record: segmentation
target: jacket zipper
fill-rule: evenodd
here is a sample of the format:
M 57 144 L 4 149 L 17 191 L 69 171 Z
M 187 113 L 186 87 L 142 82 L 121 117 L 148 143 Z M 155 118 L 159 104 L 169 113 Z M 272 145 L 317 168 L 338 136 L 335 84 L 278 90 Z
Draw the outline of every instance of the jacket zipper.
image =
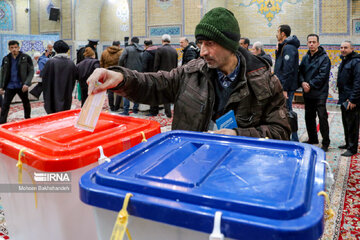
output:
M 200 112 L 203 112 L 204 110 L 205 104 L 200 101 L 192 96 L 189 92 L 185 90 L 184 94 L 188 96 L 191 100 L 201 105 Z

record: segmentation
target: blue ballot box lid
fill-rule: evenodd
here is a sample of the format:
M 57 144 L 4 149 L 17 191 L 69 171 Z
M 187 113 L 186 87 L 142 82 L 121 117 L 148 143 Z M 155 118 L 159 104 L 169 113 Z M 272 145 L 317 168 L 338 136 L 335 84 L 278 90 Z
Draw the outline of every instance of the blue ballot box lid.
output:
M 146 143 L 140 144 L 114 157 L 111 162 L 100 165 L 83 175 L 80 181 L 80 197 L 83 202 L 98 207 L 116 211 L 120 210 L 126 193 L 130 192 L 134 195 L 129 202 L 128 210 L 130 215 L 204 232 L 211 233 L 213 226 L 215 211 L 222 211 L 221 228 L 225 237 L 244 239 L 312 239 L 318 239 L 323 232 L 324 198 L 316 194 L 325 189 L 325 167 L 321 160 L 325 160 L 325 153 L 320 149 L 310 145 L 285 141 L 270 140 L 181 131 L 173 131 L 154 136 Z

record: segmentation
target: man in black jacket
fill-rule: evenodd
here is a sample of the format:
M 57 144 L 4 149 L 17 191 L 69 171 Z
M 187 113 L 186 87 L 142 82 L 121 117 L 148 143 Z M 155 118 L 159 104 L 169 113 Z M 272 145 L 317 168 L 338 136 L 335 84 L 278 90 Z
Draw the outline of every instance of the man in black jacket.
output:
M 318 144 L 318 139 L 316 125 L 316 114 L 318 114 L 320 126 L 320 131 L 323 138 L 322 143 L 322 150 L 327 151 L 330 143 L 328 117 L 326 106 L 326 102 L 328 97 L 329 85 L 329 77 L 331 66 L 330 60 L 325 50 L 320 45 L 319 40 L 319 36 L 315 34 L 309 34 L 307 37 L 307 45 L 309 50 L 302 60 L 299 69 L 299 79 L 302 87 L 305 106 L 305 119 L 308 136 L 306 143 L 313 144 Z
M 276 58 L 274 70 L 275 75 L 278 77 L 283 87 L 285 97 L 288 110 L 292 112 L 292 102 L 294 95 L 295 91 L 298 87 L 298 76 L 299 58 L 298 49 L 300 45 L 300 41 L 298 39 L 295 35 L 290 36 L 291 32 L 290 26 L 286 25 L 280 25 L 277 31 L 276 38 L 277 36 L 278 44 L 276 54 Z M 298 137 L 297 132 L 293 131 L 291 135 L 291 141 L 298 141 Z
M 3 59 L 1 67 L 0 90 L 1 95 L 5 93 L 1 110 L 0 124 L 7 122 L 7 118 L 11 103 L 15 95 L 18 94 L 22 101 L 24 109 L 24 115 L 25 119 L 30 118 L 31 112 L 31 108 L 28 96 L 28 89 L 31 85 L 31 82 L 34 74 L 34 70 L 33 63 L 31 57 L 24 53 L 20 51 L 19 42 L 13 40 L 8 43 L 10 53 L 6 56 Z
M 153 43 L 151 39 L 145 39 L 144 42 L 145 50 L 144 50 L 142 59 L 143 69 L 144 72 L 154 72 L 154 65 L 155 55 L 157 48 L 156 46 L 153 46 Z M 147 116 L 157 116 L 159 112 L 159 107 L 156 105 L 152 106 L 150 106 L 149 113 Z
M 178 55 L 176 50 L 170 45 L 171 39 L 170 35 L 166 34 L 165 33 L 162 37 L 162 44 L 163 46 L 159 48 L 158 49 L 155 55 L 154 67 L 154 71 L 156 72 L 160 70 L 166 71 L 170 71 L 178 66 Z M 164 104 L 165 112 L 166 116 L 169 118 L 173 117 L 172 116 L 171 109 L 171 104 Z
M 360 100 L 360 55 L 354 52 L 354 48 L 351 41 L 344 41 L 341 45 L 341 57 L 342 61 L 339 67 L 337 83 L 339 94 L 339 99 L 338 104 L 341 104 L 342 120 L 344 129 L 345 139 L 345 145 L 339 146 L 340 149 L 348 149 L 341 155 L 348 157 L 353 155 L 357 153 L 358 149 L 359 128 L 360 106 L 359 108 Z
M 182 61 L 182 65 L 183 65 L 194 59 L 196 59 L 198 56 L 197 50 L 193 45 L 189 44 L 189 40 L 185 37 L 181 37 L 183 38 L 180 38 L 180 47 L 183 48 L 182 53 L 183 51 Z
M 121 55 L 119 61 L 119 66 L 123 66 L 130 69 L 135 70 L 139 72 L 143 72 L 142 64 L 142 60 L 143 48 L 139 46 L 139 38 L 134 36 L 131 40 L 130 45 L 126 47 L 122 54 Z M 129 115 L 129 112 L 130 102 L 127 98 L 123 98 L 124 107 L 124 111 L 120 114 L 123 115 Z M 133 109 L 133 113 L 138 113 L 139 105 L 138 103 L 134 103 Z

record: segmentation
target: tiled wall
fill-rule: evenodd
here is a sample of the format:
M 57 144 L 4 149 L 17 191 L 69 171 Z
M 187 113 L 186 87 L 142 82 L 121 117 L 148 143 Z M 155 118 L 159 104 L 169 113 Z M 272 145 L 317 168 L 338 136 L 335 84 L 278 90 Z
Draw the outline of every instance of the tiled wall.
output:
M 20 44 L 20 50 L 32 56 L 35 51 L 40 51 L 38 52 L 43 53 L 46 48 L 48 43 L 50 42 L 54 42 L 59 39 L 59 35 L 28 35 L 8 34 L 1 34 L 0 37 L 0 59 L 1 59 L 6 55 L 9 53 L 8 48 L 8 42 L 11 40 L 17 40 Z
M 350 16 L 350 0 L 319 0 L 320 14 L 320 34 L 349 34 L 350 30 L 349 22 Z

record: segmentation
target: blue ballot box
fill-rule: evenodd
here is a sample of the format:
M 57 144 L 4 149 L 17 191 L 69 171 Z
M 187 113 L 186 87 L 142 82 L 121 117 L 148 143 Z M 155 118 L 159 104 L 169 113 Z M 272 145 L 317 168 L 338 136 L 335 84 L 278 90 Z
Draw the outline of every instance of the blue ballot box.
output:
M 321 162 L 325 157 L 325 153 L 319 148 L 305 144 L 286 141 L 271 140 L 182 131 L 173 131 L 153 136 L 148 142 L 140 144 L 116 156 L 108 163 L 103 164 L 91 170 L 80 178 L 80 197 L 83 202 L 94 206 L 99 239 L 109 239 L 118 211 L 121 209 L 126 192 L 133 194 L 129 202 L 128 211 L 131 216 L 128 227 L 134 239 L 207 239 L 213 228 L 215 211 L 222 211 L 221 224 L 221 231 L 226 238 L 248 240 L 284 239 L 315 240 L 322 236 L 324 225 L 324 197 L 316 195 L 325 189 L 325 164 Z

